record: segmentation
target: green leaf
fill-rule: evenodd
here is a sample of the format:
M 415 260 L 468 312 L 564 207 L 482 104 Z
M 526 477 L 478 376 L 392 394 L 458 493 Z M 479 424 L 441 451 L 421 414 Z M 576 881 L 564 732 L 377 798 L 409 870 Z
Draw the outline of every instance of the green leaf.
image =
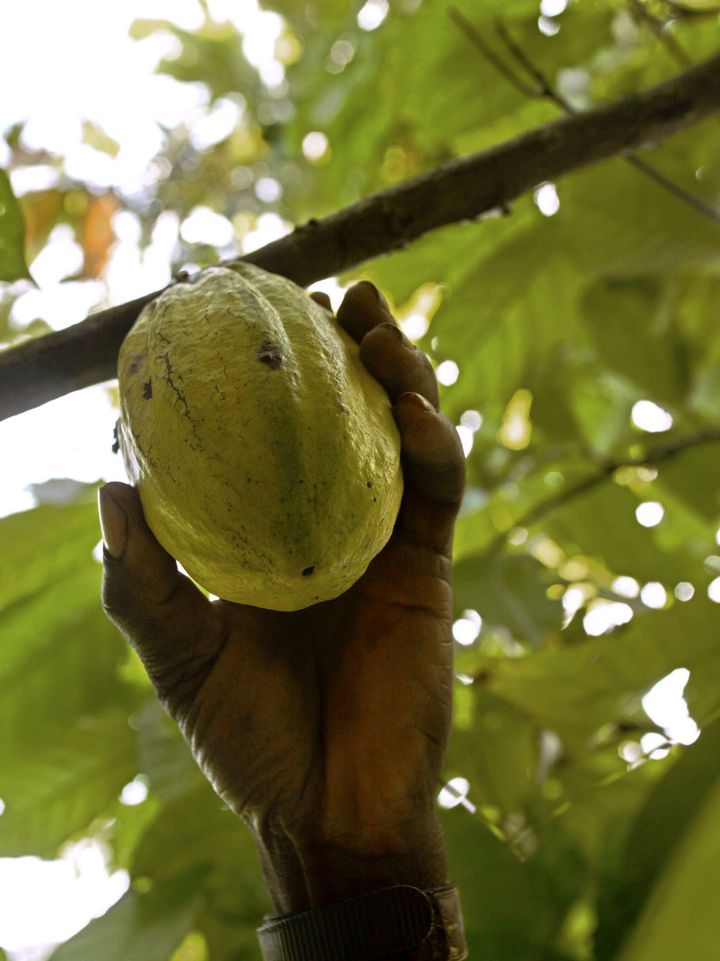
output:
M 659 466 L 659 472 L 657 484 L 659 490 L 666 488 L 693 508 L 704 520 L 716 524 L 720 515 L 720 439 L 715 441 L 688 448 L 670 461 Z
M 5 810 L 0 820 L 0 856 L 8 857 L 32 854 L 51 858 L 62 843 L 72 835 L 86 828 L 114 802 L 123 787 L 138 771 L 134 737 L 124 712 L 113 712 L 80 719 L 73 723 L 58 727 L 42 746 L 36 745 L 31 754 L 13 760 L 12 766 L 4 768 L 0 777 L 0 795 L 5 803 Z
M 531 715 L 539 725 L 557 732 L 570 749 L 583 748 L 602 727 L 617 724 L 648 729 L 648 721 L 641 706 L 641 698 L 656 682 L 676 668 L 685 667 L 690 670 L 693 684 L 703 695 L 692 703 L 696 719 L 701 726 L 720 708 L 720 695 L 716 683 L 720 652 L 716 640 L 720 630 L 720 606 L 696 596 L 692 601 L 674 606 L 668 610 L 637 614 L 630 623 L 608 635 L 589 639 L 578 645 L 556 650 L 544 650 L 522 658 L 497 660 L 485 665 L 489 689 Z
M 717 920 L 720 909 L 720 780 L 716 780 L 714 786 L 708 793 L 701 808 L 689 826 L 677 850 L 667 863 L 635 928 L 618 957 L 618 961 L 676 961 L 680 956 L 686 961 L 707 961 L 717 950 Z
M 517 638 L 537 645 L 546 632 L 560 628 L 562 620 L 562 609 L 558 601 L 552 601 L 547 596 L 547 588 L 553 579 L 550 572 L 529 555 L 494 555 L 489 557 L 472 557 L 464 559 L 454 566 L 453 578 L 455 607 L 457 612 L 467 609 L 477 610 L 488 626 L 506 627 Z
M 689 373 L 685 345 L 673 323 L 662 282 L 657 277 L 603 281 L 586 291 L 582 304 L 582 313 L 598 353 L 608 366 L 635 384 L 647 397 L 673 405 L 681 401 L 689 386 Z
M 482 824 L 479 818 L 461 808 L 442 813 L 441 820 L 448 847 L 449 876 L 458 886 L 461 893 L 465 926 L 470 954 L 474 961 L 495 961 L 502 956 L 518 961 L 534 961 L 559 957 L 546 947 L 552 942 L 568 906 L 568 893 L 561 879 L 545 873 L 537 861 L 522 862 Z
M 13 193 L 9 178 L 5 171 L 0 170 L 0 281 L 10 282 L 21 279 L 31 279 L 25 260 L 24 249 L 24 239 L 25 227 L 23 215 L 18 202 Z
M 132 718 L 133 727 L 136 731 L 140 768 L 147 776 L 154 795 L 163 801 L 171 800 L 185 795 L 206 782 L 192 756 L 189 746 L 183 738 L 175 721 L 170 718 L 152 693 Z
M 180 56 L 161 60 L 158 70 L 184 83 L 200 82 L 209 86 L 213 100 L 228 93 L 235 94 L 241 92 L 246 97 L 258 86 L 257 72 L 248 62 L 243 52 L 243 37 L 231 23 L 217 24 L 208 22 L 197 32 L 186 31 L 171 23 L 166 23 L 164 28 L 175 35 L 182 45 Z M 156 21 L 141 21 L 136 22 L 135 29 L 139 36 L 143 31 L 151 32 L 157 25 Z
M 198 877 L 187 877 L 177 882 L 158 887 L 145 894 L 129 891 L 99 919 L 93 921 L 80 932 L 56 950 L 51 956 L 51 961 L 144 961 L 168 961 L 172 953 L 191 928 L 198 886 Z
M 469 729 L 455 728 L 451 739 L 448 757 L 445 768 L 449 777 L 462 776 L 470 782 L 470 799 L 476 806 L 490 806 L 505 817 L 522 809 L 536 789 L 537 767 L 539 747 L 539 733 L 528 717 L 512 705 L 475 684 L 468 692 L 473 699 L 473 722 Z
M 232 961 L 243 958 L 254 959 L 257 953 L 256 929 L 261 917 L 272 910 L 261 874 L 255 846 L 249 828 L 232 812 L 226 808 L 205 781 L 196 785 L 185 794 L 167 802 L 144 832 L 138 843 L 131 874 L 164 884 L 169 879 L 185 876 L 202 876 L 203 899 L 195 918 L 195 927 L 205 935 L 213 959 Z
M 601 892 L 599 921 L 596 942 L 599 961 L 614 958 L 623 938 L 630 935 L 632 926 L 645 905 L 650 901 L 653 887 L 664 871 L 668 870 L 676 853 L 685 842 L 685 837 L 697 830 L 696 820 L 701 816 L 703 807 L 715 794 L 719 778 L 717 761 L 720 754 L 720 720 L 703 730 L 699 740 L 687 749 L 652 792 L 631 826 L 621 860 L 615 865 Z M 683 924 L 688 915 L 676 919 Z M 708 881 L 704 876 L 701 882 L 704 888 Z
M 139 699 L 134 688 L 118 679 L 119 669 L 127 657 L 125 642 L 103 614 L 100 601 L 100 568 L 91 553 L 100 536 L 95 504 L 83 502 L 62 507 L 45 506 L 0 520 L 0 679 L 3 691 L 0 707 L 0 791 L 7 808 L 0 822 L 0 850 L 7 855 L 52 855 L 66 838 L 85 828 L 113 802 L 121 789 L 138 771 L 135 738 L 126 718 Z
M 458 417 L 466 409 L 486 410 L 493 405 L 505 405 L 515 391 L 545 367 L 562 344 L 572 337 L 578 319 L 575 306 L 581 280 L 565 250 L 563 240 L 548 225 L 534 207 L 524 200 L 518 207 L 528 211 L 519 215 L 525 228 L 511 234 L 506 243 L 497 244 L 482 258 L 468 263 L 468 270 L 453 286 L 452 294 L 441 306 L 434 318 L 427 338 L 431 343 L 434 359 L 452 359 L 458 363 L 460 374 L 457 383 L 444 394 L 443 407 L 450 417 Z
M 645 528 L 636 521 L 635 511 L 644 498 L 612 480 L 608 479 L 569 500 L 537 522 L 534 528 L 548 535 L 571 557 L 579 555 L 599 562 L 615 575 L 630 575 L 643 582 L 658 581 L 669 587 L 683 580 L 692 580 L 700 566 L 698 558 L 691 553 L 687 544 L 664 548 L 661 538 L 661 525 L 656 528 Z

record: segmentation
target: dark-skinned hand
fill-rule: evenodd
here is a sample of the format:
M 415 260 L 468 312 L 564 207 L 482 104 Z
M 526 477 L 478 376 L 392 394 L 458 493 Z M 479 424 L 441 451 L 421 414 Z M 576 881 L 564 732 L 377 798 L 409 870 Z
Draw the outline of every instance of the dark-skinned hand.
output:
M 270 890 L 278 910 L 294 912 L 391 884 L 408 883 L 424 888 L 445 882 L 445 850 L 435 806 L 451 719 L 452 659 L 451 549 L 453 526 L 464 486 L 464 457 L 456 430 L 437 410 L 437 386 L 430 363 L 400 332 L 375 286 L 363 281 L 349 290 L 338 312 L 338 321 L 360 345 L 361 360 L 388 392 L 400 436 L 405 491 L 392 538 L 360 579 L 340 597 L 296 612 L 278 612 L 206 598 L 156 540 L 145 523 L 137 492 L 127 484 L 109 483 L 100 492 L 105 549 L 104 605 L 107 613 L 136 648 L 166 710 L 176 719 L 196 759 L 220 796 L 252 829 Z M 314 298 L 329 311 L 328 297 L 317 293 Z

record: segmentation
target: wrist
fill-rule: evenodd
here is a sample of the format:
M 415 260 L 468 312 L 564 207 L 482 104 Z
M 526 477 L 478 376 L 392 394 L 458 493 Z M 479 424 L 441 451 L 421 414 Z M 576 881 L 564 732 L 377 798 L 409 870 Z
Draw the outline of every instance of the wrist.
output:
M 360 846 L 350 836 L 340 842 L 314 838 L 291 838 L 288 834 L 276 829 L 252 827 L 264 874 L 276 911 L 285 914 L 308 910 L 396 885 L 409 885 L 426 891 L 446 882 L 446 846 L 439 822 L 434 815 L 401 835 L 378 833 L 373 842 L 366 838 Z

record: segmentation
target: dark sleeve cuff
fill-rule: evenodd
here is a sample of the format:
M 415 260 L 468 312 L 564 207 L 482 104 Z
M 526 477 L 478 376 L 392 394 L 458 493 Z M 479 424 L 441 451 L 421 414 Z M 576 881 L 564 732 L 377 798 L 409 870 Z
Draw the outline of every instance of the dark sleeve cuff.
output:
M 395 956 L 412 961 L 463 961 L 467 955 L 459 893 L 456 886 L 448 884 L 426 891 L 407 885 L 393 886 L 355 898 L 332 903 L 317 909 L 284 916 L 268 916 L 257 932 L 263 961 L 367 961 Z

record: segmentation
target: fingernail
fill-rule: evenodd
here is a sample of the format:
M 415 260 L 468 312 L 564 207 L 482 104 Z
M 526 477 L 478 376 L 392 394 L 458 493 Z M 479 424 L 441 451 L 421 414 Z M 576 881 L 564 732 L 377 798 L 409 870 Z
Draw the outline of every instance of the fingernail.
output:
M 128 524 L 127 516 L 120 506 L 105 492 L 104 488 L 100 488 L 98 492 L 98 503 L 100 523 L 105 550 L 110 557 L 118 561 L 123 555 L 127 546 Z
M 377 326 L 390 330 L 400 343 L 407 347 L 413 347 L 412 343 L 408 339 L 397 325 L 393 323 L 386 322 Z
M 360 281 L 371 290 L 379 306 L 384 310 L 389 313 L 389 306 L 384 296 L 374 283 L 370 281 Z
M 405 392 L 398 398 L 398 402 L 404 401 L 426 411 L 435 411 L 434 406 L 424 397 L 420 394 L 415 392 Z

